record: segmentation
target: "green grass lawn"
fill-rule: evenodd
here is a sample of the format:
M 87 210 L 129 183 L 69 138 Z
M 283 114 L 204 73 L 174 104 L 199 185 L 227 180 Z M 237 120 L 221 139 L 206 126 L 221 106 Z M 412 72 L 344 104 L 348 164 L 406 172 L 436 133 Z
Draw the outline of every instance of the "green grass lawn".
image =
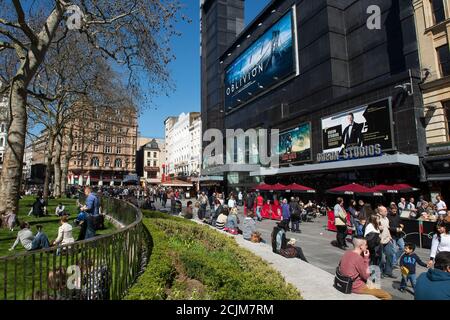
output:
M 32 196 L 27 196 L 20 200 L 19 214 L 18 216 L 20 221 L 26 221 L 30 224 L 32 232 L 35 234 L 37 231 L 35 226 L 42 223 L 44 232 L 47 234 L 50 242 L 56 239 L 58 232 L 60 218 L 54 214 L 56 208 L 59 202 L 60 202 L 64 205 L 67 212 L 70 213 L 70 223 L 74 226 L 73 233 L 74 238 L 77 239 L 80 229 L 75 226 L 73 222 L 77 214 L 76 199 L 71 199 L 65 198 L 54 200 L 49 200 L 49 204 L 47 208 L 48 216 L 37 218 L 33 216 L 28 216 L 28 213 L 36 198 Z M 14 251 L 8 251 L 14 242 L 20 229 L 17 225 L 13 232 L 12 232 L 5 228 L 0 228 L 0 257 L 13 255 L 25 251 L 25 250 L 19 242 Z M 105 221 L 105 230 L 97 230 L 96 234 L 99 235 L 109 233 L 116 229 L 109 221 Z
M 151 255 L 145 271 L 130 289 L 125 299 L 130 300 L 225 300 L 292 300 L 303 299 L 296 288 L 286 282 L 280 273 L 276 271 L 267 263 L 249 251 L 238 246 L 235 240 L 208 227 L 180 218 L 161 213 L 144 210 L 144 224 L 151 233 Z
M 32 295 L 38 290 L 49 291 L 49 286 L 47 282 L 47 274 L 52 270 L 56 270 L 61 267 L 66 267 L 80 260 L 83 256 L 91 258 L 97 251 L 95 243 L 91 243 L 81 252 L 73 254 L 64 253 L 59 255 L 54 254 L 54 251 L 18 257 L 15 255 L 26 250 L 19 244 L 14 251 L 7 251 L 15 241 L 19 227 L 12 232 L 7 229 L 0 229 L 0 257 L 9 256 L 8 260 L 4 260 L 0 265 L 0 300 L 7 299 L 31 299 Z M 49 200 L 48 212 L 48 216 L 38 218 L 27 215 L 33 202 L 35 201 L 35 197 L 26 197 L 20 201 L 19 220 L 29 222 L 33 233 L 36 233 L 36 224 L 42 224 L 45 232 L 49 238 L 50 242 L 56 239 L 58 231 L 60 218 L 54 215 L 55 209 L 59 202 L 63 204 L 66 210 L 70 215 L 70 223 L 74 226 L 73 222 L 77 214 L 76 200 L 66 198 L 55 200 Z M 105 220 L 105 229 L 96 231 L 97 235 L 110 233 L 116 229 L 111 223 Z M 73 235 L 75 239 L 78 237 L 80 229 L 75 227 L 73 231 Z

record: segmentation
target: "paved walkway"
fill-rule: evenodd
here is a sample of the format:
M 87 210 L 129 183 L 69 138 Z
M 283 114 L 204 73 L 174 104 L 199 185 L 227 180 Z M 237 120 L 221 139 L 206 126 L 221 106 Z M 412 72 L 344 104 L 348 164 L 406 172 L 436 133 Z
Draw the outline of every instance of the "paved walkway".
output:
M 317 267 L 312 264 L 308 263 L 296 258 L 289 259 L 273 253 L 270 243 L 253 243 L 243 239 L 242 235 L 235 236 L 212 227 L 216 232 L 221 232 L 230 237 L 234 237 L 238 245 L 250 251 L 264 260 L 276 270 L 280 272 L 287 282 L 290 283 L 298 289 L 305 300 L 378 300 L 374 297 L 369 295 L 363 295 L 353 294 L 347 295 L 340 292 L 333 287 L 334 275 Z M 192 220 L 198 223 L 205 225 L 197 219 Z M 267 240 L 271 238 L 264 237 Z

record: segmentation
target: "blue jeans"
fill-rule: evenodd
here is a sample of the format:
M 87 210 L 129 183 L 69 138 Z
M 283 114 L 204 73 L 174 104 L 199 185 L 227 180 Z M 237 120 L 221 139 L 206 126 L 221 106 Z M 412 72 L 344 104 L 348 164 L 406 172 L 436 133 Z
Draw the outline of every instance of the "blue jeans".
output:
M 32 246 L 31 250 L 35 250 L 40 249 L 47 248 L 50 246 L 48 238 L 46 234 L 44 233 L 40 233 L 33 239 L 32 244 Z
M 256 211 L 256 213 L 258 220 L 262 220 L 261 212 L 262 208 L 261 206 L 257 206 Z
M 393 263 L 397 265 L 398 265 L 399 261 L 398 261 L 404 250 L 405 245 L 403 237 L 398 239 L 394 240 L 394 244 L 396 247 L 396 249 L 394 253 Z
M 400 289 L 405 289 L 407 286 L 407 281 L 409 280 L 411 283 L 413 289 L 415 289 L 416 281 L 416 274 L 408 274 L 407 276 L 403 276 L 402 274 L 402 281 L 401 279 Z
M 392 275 L 393 269 L 393 260 L 395 252 L 394 244 L 392 241 L 382 246 L 383 246 L 382 254 L 382 258 L 380 264 L 380 268 L 383 274 Z
M 94 216 L 93 216 L 89 214 L 87 217 L 86 221 L 87 225 L 86 232 L 84 239 L 88 239 L 94 237 L 95 237 L 95 229 L 94 220 Z
M 291 230 L 295 231 L 299 231 L 299 220 L 291 220 Z

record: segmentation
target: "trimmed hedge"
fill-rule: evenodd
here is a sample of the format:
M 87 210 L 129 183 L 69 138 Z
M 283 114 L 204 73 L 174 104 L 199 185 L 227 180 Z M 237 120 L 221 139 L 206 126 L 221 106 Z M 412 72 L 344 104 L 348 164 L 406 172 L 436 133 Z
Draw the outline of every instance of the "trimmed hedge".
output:
M 149 263 L 145 271 L 129 291 L 125 299 L 210 299 L 219 300 L 223 299 L 236 300 L 277 300 L 302 299 L 296 288 L 286 283 L 280 273 L 271 268 L 266 262 L 249 251 L 238 246 L 234 239 L 213 230 L 207 226 L 199 225 L 194 222 L 160 213 L 144 211 L 146 216 L 144 223 L 151 233 L 153 247 Z

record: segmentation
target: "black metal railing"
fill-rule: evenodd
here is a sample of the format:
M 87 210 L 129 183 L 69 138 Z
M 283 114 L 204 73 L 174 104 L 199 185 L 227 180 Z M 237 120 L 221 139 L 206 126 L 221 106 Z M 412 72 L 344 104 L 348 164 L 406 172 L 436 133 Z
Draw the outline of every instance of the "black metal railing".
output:
M 106 213 L 125 226 L 109 234 L 98 236 L 90 239 L 55 247 L 21 253 L 13 256 L 0 257 L 0 300 L 94 300 L 121 299 L 143 269 L 148 257 L 148 249 L 149 233 L 142 223 L 142 212 L 132 204 L 116 199 L 105 197 L 101 197 L 102 212 Z M 81 195 L 80 201 L 85 201 Z

